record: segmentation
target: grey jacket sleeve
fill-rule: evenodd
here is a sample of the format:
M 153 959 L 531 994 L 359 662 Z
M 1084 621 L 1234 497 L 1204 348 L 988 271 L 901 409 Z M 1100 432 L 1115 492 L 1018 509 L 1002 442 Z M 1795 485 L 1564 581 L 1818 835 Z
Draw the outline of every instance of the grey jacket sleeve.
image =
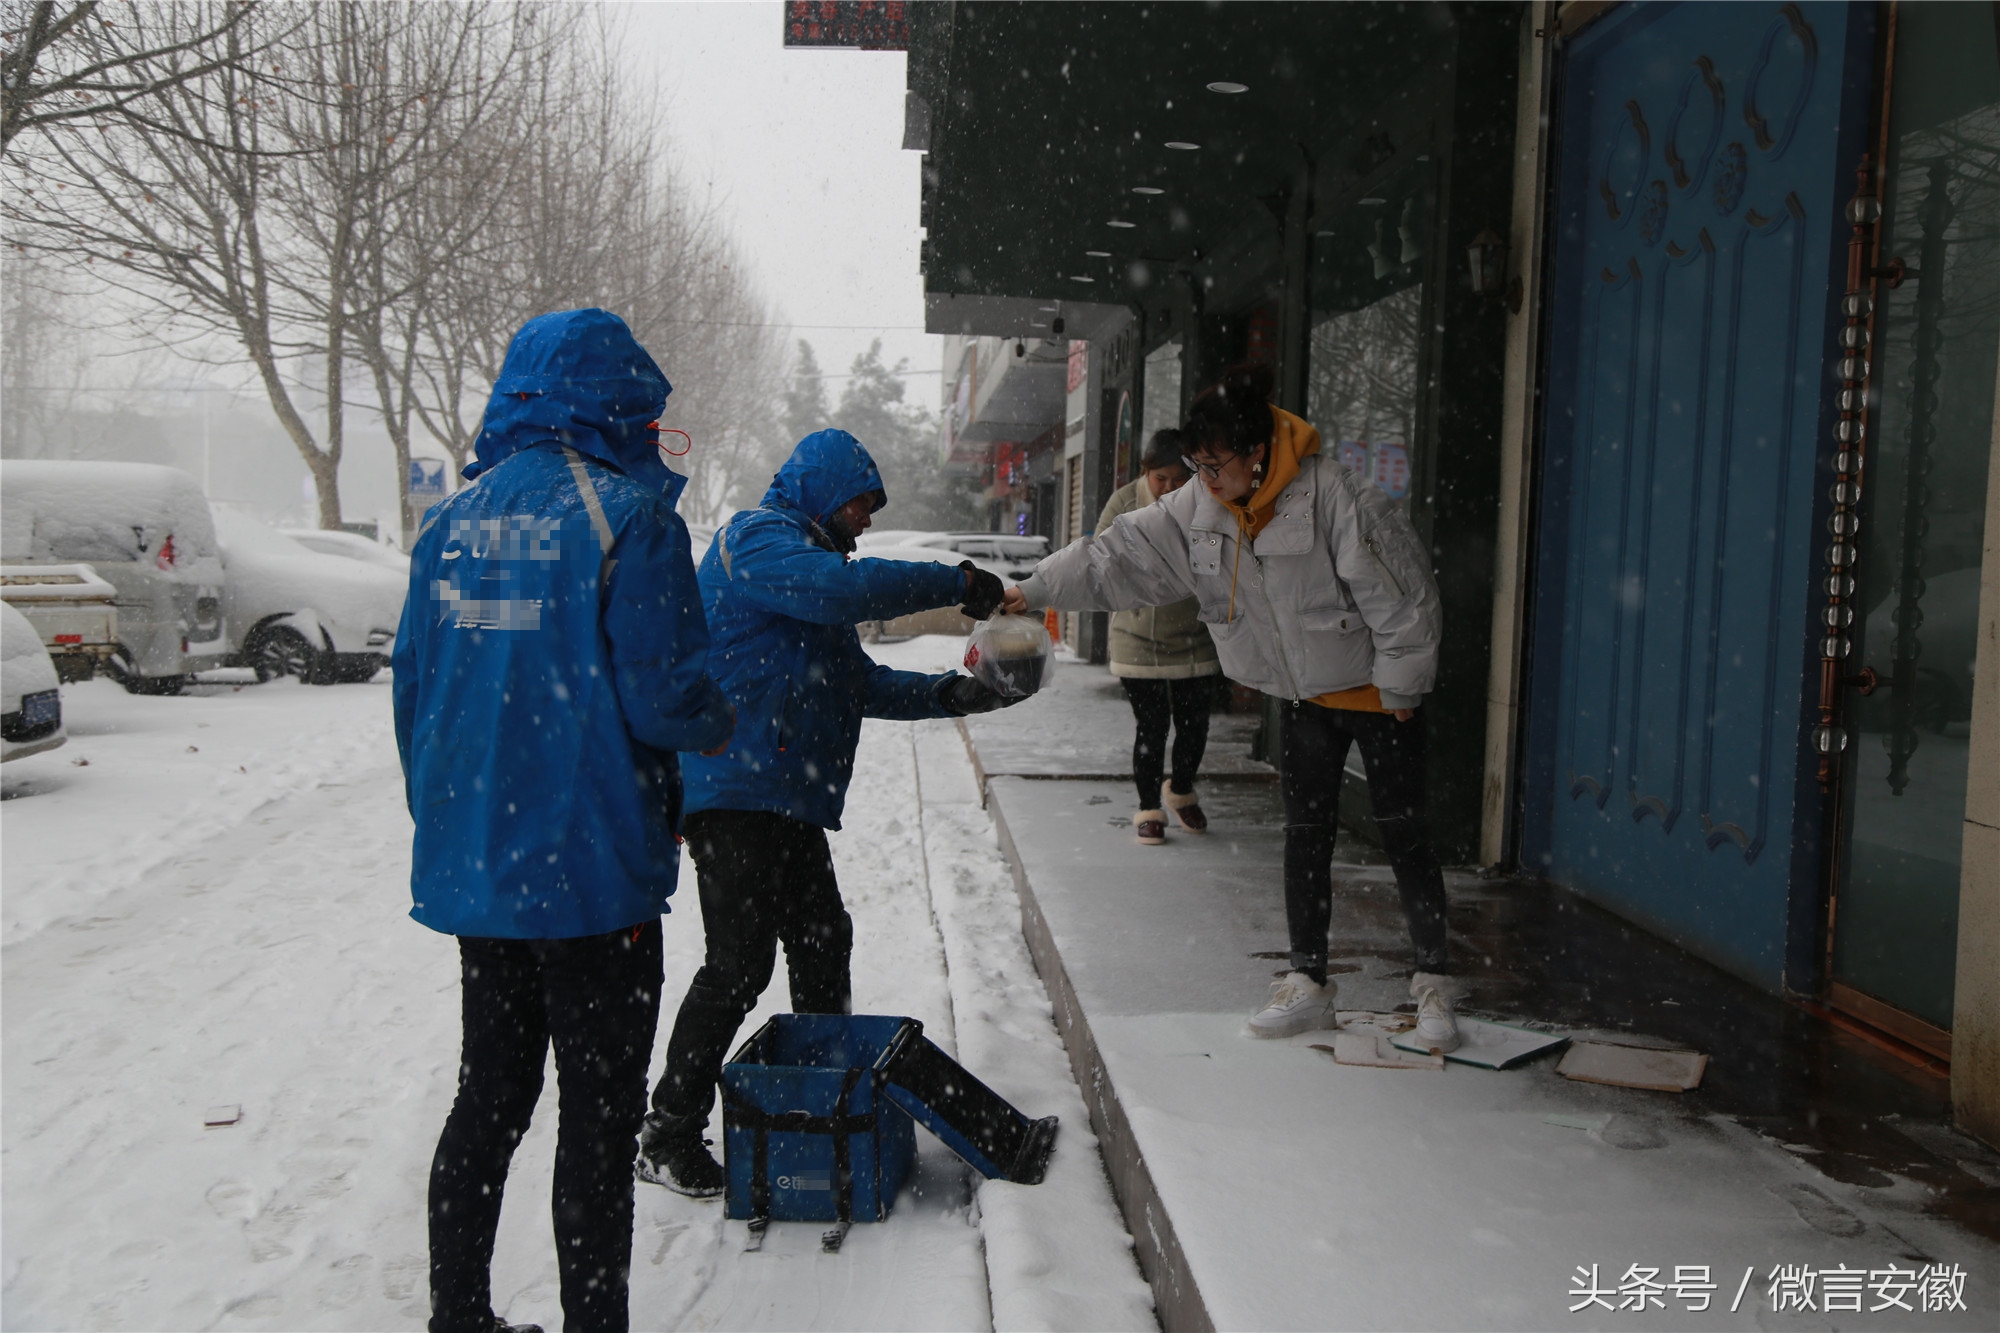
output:
M 1031 578 L 1021 585 L 1031 611 L 1042 609 L 1119 611 L 1174 603 L 1194 595 L 1186 535 L 1170 504 L 1155 503 L 1127 512 L 1093 537 L 1085 536 L 1045 558 Z
M 1337 575 L 1348 585 L 1360 615 L 1369 628 L 1374 650 L 1371 678 L 1388 707 L 1413 707 L 1434 688 L 1442 629 L 1441 601 L 1428 556 L 1405 512 L 1393 506 L 1378 488 L 1367 485 L 1327 488 L 1334 505 L 1352 504 L 1351 522 L 1329 522 L 1327 530 L 1338 534 L 1333 553 Z

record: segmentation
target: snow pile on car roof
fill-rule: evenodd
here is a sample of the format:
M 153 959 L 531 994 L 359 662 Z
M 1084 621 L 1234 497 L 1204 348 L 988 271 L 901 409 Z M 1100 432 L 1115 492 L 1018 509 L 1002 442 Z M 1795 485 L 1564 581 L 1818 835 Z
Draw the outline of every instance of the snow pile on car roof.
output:
M 215 530 L 207 502 L 196 479 L 179 469 L 153 464 L 43 460 L 8 460 L 0 465 L 0 557 L 9 561 L 130 562 L 156 558 L 169 535 L 174 540 L 177 561 L 216 554 Z

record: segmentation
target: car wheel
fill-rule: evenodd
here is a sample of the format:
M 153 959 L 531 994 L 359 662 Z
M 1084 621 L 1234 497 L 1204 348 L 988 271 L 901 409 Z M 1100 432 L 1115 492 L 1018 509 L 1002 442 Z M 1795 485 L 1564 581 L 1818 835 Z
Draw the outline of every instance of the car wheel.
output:
M 151 696 L 162 697 L 179 695 L 183 690 L 191 677 L 179 674 L 150 677 L 140 674 L 128 651 L 121 646 L 106 664 L 108 673 L 130 694 L 137 696 Z
M 246 654 L 259 682 L 263 683 L 289 674 L 303 683 L 316 682 L 322 675 L 320 656 L 303 634 L 287 626 L 278 626 L 262 631 Z

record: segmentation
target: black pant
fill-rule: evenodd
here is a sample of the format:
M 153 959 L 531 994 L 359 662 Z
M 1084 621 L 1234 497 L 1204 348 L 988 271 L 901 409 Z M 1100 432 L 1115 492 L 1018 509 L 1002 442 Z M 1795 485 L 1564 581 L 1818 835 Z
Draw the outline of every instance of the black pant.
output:
M 795 819 L 766 812 L 715 810 L 696 813 L 686 819 L 687 846 L 697 867 L 707 953 L 679 1010 L 668 1049 L 665 1072 L 651 1094 L 653 1112 L 697 1125 L 706 1123 L 731 1041 L 771 980 L 778 941 L 784 943 L 794 1013 L 849 1013 L 852 922 L 842 903 L 824 829 Z
M 559 1130 L 554 1164 L 552 1209 L 566 1333 L 628 1328 L 627 1287 L 633 1224 L 633 1154 L 644 1110 L 645 1080 L 657 1024 L 662 968 L 661 928 L 657 919 L 601 935 L 557 940 L 461 938 L 463 1044 L 457 1094 L 433 1158 L 429 1186 L 431 1333 L 493 1332 L 489 1281 L 495 1237 L 511 1155 L 528 1126 L 541 1091 L 546 1053 L 553 1040 L 559 1085 Z
M 1150 810 L 1159 808 L 1170 719 L 1175 732 L 1172 754 L 1172 791 L 1178 795 L 1191 794 L 1206 744 L 1216 677 L 1206 676 L 1178 680 L 1120 678 L 1136 719 L 1133 767 L 1141 809 Z
M 1296 700 L 1282 705 L 1280 737 L 1283 797 L 1286 813 L 1284 873 L 1292 968 L 1325 983 L 1331 906 L 1331 865 L 1343 771 L 1350 744 L 1358 743 L 1364 763 L 1378 832 L 1397 881 L 1418 971 L 1447 972 L 1446 895 L 1442 871 L 1429 839 L 1427 823 L 1425 726 L 1421 714 L 1404 723 L 1387 714 L 1328 708 Z

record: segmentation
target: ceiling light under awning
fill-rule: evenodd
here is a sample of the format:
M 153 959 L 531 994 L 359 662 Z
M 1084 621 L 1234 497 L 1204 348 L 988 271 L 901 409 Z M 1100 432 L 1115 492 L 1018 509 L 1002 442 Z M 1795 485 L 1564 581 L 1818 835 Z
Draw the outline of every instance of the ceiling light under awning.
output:
M 1164 190 L 1158 187 L 1139 186 L 1132 189 L 1132 193 L 1148 196 L 1154 196 L 1164 194 Z
M 1126 229 L 1131 229 L 1135 228 L 1137 224 L 1129 221 L 1116 219 L 1108 221 L 1106 225 L 1113 228 Z
M 1085 283 L 1094 283 L 1095 278 L 1085 275 L 1070 275 L 1070 280 Z
M 1106 258 L 1111 257 L 1111 252 L 1096 250 L 1090 250 L 1085 252 L 1087 257 L 1100 258 Z
M 1164 144 L 1166 149 L 1185 151 L 1194 151 L 1199 149 L 1200 145 L 1191 142 L 1181 141 L 1169 141 Z
M 1248 91 L 1248 86 L 1238 82 L 1223 80 L 1210 82 L 1206 85 L 1207 89 L 1212 92 L 1229 95 L 1240 94 Z

